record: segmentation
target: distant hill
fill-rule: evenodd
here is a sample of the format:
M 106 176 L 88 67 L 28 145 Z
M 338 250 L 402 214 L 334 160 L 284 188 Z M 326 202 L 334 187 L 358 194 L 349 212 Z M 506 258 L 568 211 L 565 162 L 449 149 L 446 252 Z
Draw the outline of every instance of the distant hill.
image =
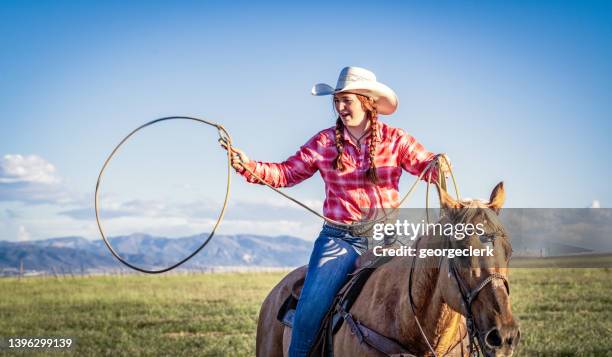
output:
M 78 274 L 108 272 L 128 269 L 112 256 L 102 240 L 89 240 L 82 237 L 61 237 L 35 241 L 18 242 L 0 241 L 0 275 L 13 275 L 19 273 L 21 263 L 25 273 Z M 297 267 L 307 263 L 314 243 L 290 236 L 280 236 L 274 237 L 243 234 L 239 235 L 222 235 L 214 236 L 207 246 L 187 263 L 179 268 L 194 270 L 209 270 L 215 268 L 226 268 Z M 178 238 L 160 237 L 136 233 L 130 235 L 110 238 L 113 248 L 124 258 L 134 265 L 149 269 L 165 268 L 178 262 L 193 252 L 207 238 L 207 234 Z M 599 252 L 568 244 L 550 241 L 529 239 L 523 235 L 517 234 L 512 238 L 514 257 L 533 257 L 581 254 Z
M 540 241 L 532 242 L 534 241 L 517 240 L 513 245 L 514 256 L 561 256 L 577 254 L 591 253 L 595 252 L 593 250 L 562 243 L 545 241 L 544 242 Z
M 91 241 L 81 237 L 62 237 L 36 241 L 16 242 L 0 241 L 0 275 L 11 275 L 18 272 L 22 263 L 26 272 L 84 273 L 115 270 L 125 268 L 110 253 L 102 240 Z M 251 235 L 220 235 L 214 237 L 205 248 L 182 267 L 188 269 L 201 269 L 228 266 L 261 267 L 288 267 L 299 266 L 307 263 L 313 243 L 295 237 L 287 236 L 272 237 Z M 111 245 L 120 255 L 131 263 L 149 269 L 166 267 L 176 263 L 193 252 L 209 235 L 203 234 L 181 238 L 156 237 L 145 234 L 131 234 L 133 235 L 110 238 Z

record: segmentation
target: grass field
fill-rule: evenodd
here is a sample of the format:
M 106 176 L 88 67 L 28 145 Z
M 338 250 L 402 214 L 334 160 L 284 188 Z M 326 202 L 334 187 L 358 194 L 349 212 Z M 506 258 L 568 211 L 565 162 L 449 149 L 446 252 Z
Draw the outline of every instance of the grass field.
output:
M 218 274 L 148 276 L 137 275 L 86 277 L 0 279 L 0 336 L 70 336 L 76 338 L 74 354 L 81 356 L 104 355 L 159 355 L 254 356 L 256 320 L 260 304 L 270 288 L 280 280 L 284 273 L 224 273 Z M 523 336 L 518 356 L 612 356 L 612 269 L 539 269 L 513 269 L 511 278 L 513 310 L 521 324 Z M 0 350 L 0 355 L 9 353 Z

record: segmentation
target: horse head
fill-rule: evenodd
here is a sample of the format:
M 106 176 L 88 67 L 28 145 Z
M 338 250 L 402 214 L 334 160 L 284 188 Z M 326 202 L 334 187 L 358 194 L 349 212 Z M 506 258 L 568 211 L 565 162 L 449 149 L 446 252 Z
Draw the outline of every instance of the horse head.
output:
M 470 231 L 466 229 L 461 239 L 445 236 L 442 241 L 446 248 L 467 250 L 471 247 L 472 251 L 478 250 L 483 255 L 458 256 L 442 260 L 440 267 L 440 282 L 446 289 L 442 296 L 448 305 L 465 316 L 472 339 L 477 341 L 486 356 L 511 356 L 520 339 L 519 325 L 513 316 L 509 297 L 508 272 L 508 265 L 512 250 L 508 234 L 498 217 L 505 200 L 504 184 L 500 182 L 492 191 L 489 202 L 477 200 L 456 201 L 438 186 L 443 217 L 439 223 L 449 223 L 456 227 L 476 227 Z M 485 254 L 493 250 L 492 256 Z

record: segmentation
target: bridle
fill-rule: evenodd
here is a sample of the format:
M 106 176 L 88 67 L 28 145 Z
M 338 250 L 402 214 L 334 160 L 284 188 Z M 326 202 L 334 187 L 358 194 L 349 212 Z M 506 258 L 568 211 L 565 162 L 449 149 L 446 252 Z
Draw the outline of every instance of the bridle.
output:
M 471 355 L 478 356 L 483 348 L 486 344 L 481 335 L 476 328 L 474 317 L 472 313 L 472 304 L 482 290 L 496 279 L 502 280 L 506 289 L 507 294 L 510 295 L 510 290 L 508 280 L 503 274 L 496 272 L 492 272 L 474 288 L 470 290 L 459 276 L 457 269 L 456 264 L 453 260 L 449 260 L 449 269 L 457 284 L 466 309 L 466 322 L 469 339 L 469 349 Z M 480 235 L 481 242 L 493 243 L 496 237 L 495 235 Z M 481 349 L 476 348 L 476 341 Z
M 439 271 L 444 260 L 448 259 L 448 268 L 458 286 L 466 311 L 465 315 L 469 342 L 469 354 L 472 356 L 479 356 L 486 345 L 481 335 L 476 328 L 474 317 L 472 313 L 472 304 L 483 289 L 495 280 L 498 279 L 503 281 L 508 295 L 510 294 L 510 290 L 508 280 L 503 274 L 496 272 L 491 273 L 475 287 L 470 290 L 466 283 L 460 278 L 455 261 L 449 258 L 444 257 L 440 259 Z M 408 290 L 411 309 L 420 332 L 428 347 L 435 357 L 437 357 L 436 353 L 428 339 L 421 325 L 416 313 L 416 309 L 412 295 L 412 275 L 415 268 L 417 257 L 413 257 L 409 277 L 409 283 Z M 497 237 L 494 234 L 480 235 L 481 242 L 486 243 L 493 243 Z M 415 247 L 417 248 L 422 236 L 416 242 Z

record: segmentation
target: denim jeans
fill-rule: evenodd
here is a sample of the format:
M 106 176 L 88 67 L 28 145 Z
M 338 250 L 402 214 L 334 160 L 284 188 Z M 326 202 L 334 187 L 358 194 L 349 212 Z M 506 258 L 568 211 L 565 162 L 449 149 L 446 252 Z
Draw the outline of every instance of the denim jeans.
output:
M 295 312 L 289 353 L 289 357 L 307 356 L 319 330 L 320 324 L 331 306 L 336 294 L 348 279 L 348 274 L 354 270 L 356 260 L 367 248 L 367 238 L 352 236 L 345 230 L 327 225 L 324 225 L 319 237 L 316 239 L 309 263 L 303 288 Z

